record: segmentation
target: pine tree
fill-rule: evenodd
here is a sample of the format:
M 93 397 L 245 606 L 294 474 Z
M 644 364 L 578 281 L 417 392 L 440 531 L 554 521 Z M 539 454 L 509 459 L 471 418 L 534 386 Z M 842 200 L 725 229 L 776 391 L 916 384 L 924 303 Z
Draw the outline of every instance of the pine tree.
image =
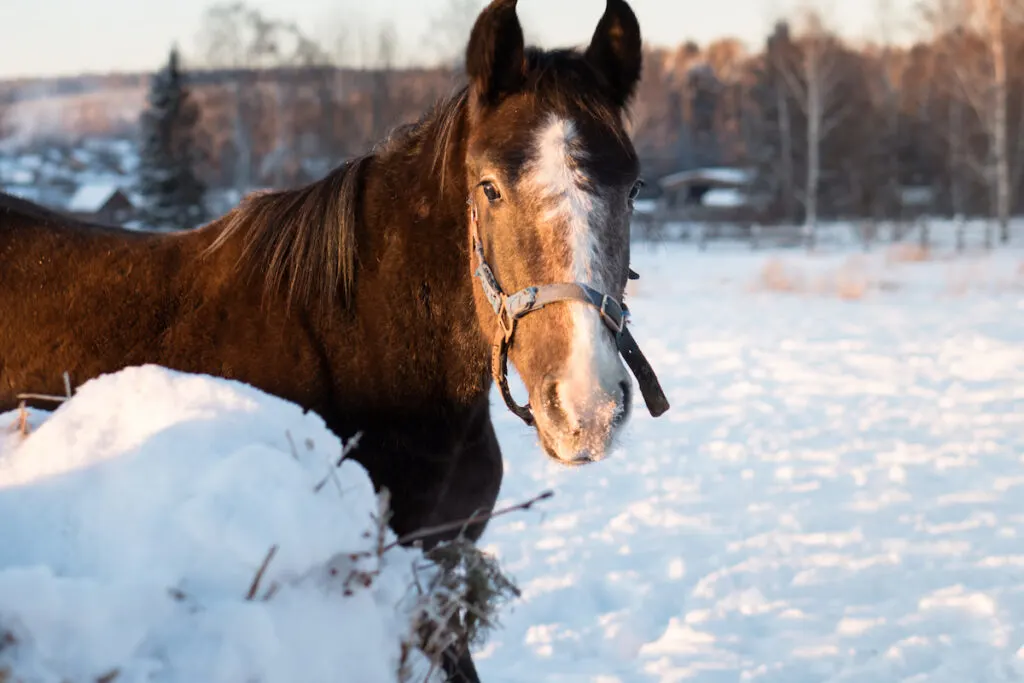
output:
M 165 67 L 155 74 L 150 86 L 147 109 L 142 114 L 140 123 L 141 143 L 137 190 L 144 201 L 140 211 L 141 222 L 147 227 L 154 229 L 179 230 L 194 227 L 208 219 L 204 201 L 206 187 L 195 172 L 199 156 L 196 141 L 196 128 L 199 121 L 199 107 L 192 98 L 179 63 L 178 50 L 174 48 Z

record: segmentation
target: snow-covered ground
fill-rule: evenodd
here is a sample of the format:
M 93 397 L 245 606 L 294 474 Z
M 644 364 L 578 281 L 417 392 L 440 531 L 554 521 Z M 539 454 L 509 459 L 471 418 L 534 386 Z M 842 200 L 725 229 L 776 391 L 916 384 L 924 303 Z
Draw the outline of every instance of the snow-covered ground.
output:
M 765 681 L 796 683 L 827 681 L 935 681 L 953 683 L 1024 680 L 1024 250 L 954 257 L 942 251 L 923 263 L 913 248 L 879 249 L 867 255 L 848 250 L 817 255 L 754 252 L 733 244 L 698 253 L 692 245 L 655 248 L 635 247 L 633 262 L 641 277 L 630 299 L 637 340 L 659 373 L 673 407 L 656 421 L 638 406 L 628 437 L 614 457 L 584 469 L 565 470 L 543 458 L 528 430 L 494 403 L 507 465 L 501 505 L 552 487 L 557 495 L 537 511 L 493 523 L 484 538 L 525 593 L 503 616 L 504 627 L 476 657 L 487 683 L 522 681 L 584 682 Z
M 9 429 L 17 415 L 0 415 L 0 681 L 27 683 L 161 683 L 336 682 L 396 683 L 403 642 L 412 640 L 412 615 L 423 605 L 414 586 L 431 580 L 420 552 L 396 548 L 378 555 L 379 528 L 371 518 L 379 505 L 365 470 L 350 460 L 335 468 L 342 446 L 316 415 L 304 414 L 298 407 L 235 383 L 144 366 L 85 383 L 70 402 L 54 413 L 32 412 L 28 439 Z M 409 662 L 412 672 L 426 673 L 428 665 L 414 653 Z
M 557 495 L 532 510 L 493 521 L 483 540 L 525 591 L 475 658 L 485 682 L 864 681 L 1024 681 L 1024 250 L 922 254 L 910 246 L 861 252 L 847 248 L 816 255 L 719 245 L 701 254 L 691 245 L 636 246 L 632 263 L 642 276 L 629 293 L 636 337 L 658 372 L 673 407 L 656 421 L 638 404 L 628 435 L 612 458 L 581 469 L 563 469 L 542 456 L 532 433 L 493 399 L 508 474 L 499 505 L 520 502 L 550 487 Z M 32 666 L 26 681 L 80 681 L 119 666 L 118 681 L 331 680 L 378 680 L 353 668 L 390 666 L 404 621 L 394 608 L 409 580 L 408 556 L 397 554 L 373 589 L 345 599 L 325 576 L 324 556 L 367 547 L 360 530 L 375 501 L 360 469 L 346 466 L 317 496 L 309 493 L 339 446 L 316 419 L 242 387 L 146 369 L 91 384 L 0 466 L 0 621 L 14 639 L 0 639 L 0 659 Z M 270 602 L 243 599 L 256 569 L 273 543 L 282 543 L 262 586 L 283 585 Z

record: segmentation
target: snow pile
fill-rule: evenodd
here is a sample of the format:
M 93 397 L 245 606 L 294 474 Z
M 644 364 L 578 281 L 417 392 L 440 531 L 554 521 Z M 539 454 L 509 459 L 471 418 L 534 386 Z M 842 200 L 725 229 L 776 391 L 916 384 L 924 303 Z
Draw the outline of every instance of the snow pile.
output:
M 0 676 L 26 682 L 239 681 L 396 681 L 421 603 L 413 586 L 431 576 L 420 551 L 395 548 L 378 557 L 377 543 L 394 541 L 392 533 L 374 520 L 379 504 L 364 468 L 350 460 L 335 468 L 343 446 L 316 415 L 242 384 L 146 366 L 102 377 L 80 387 L 74 398 L 53 413 L 31 412 L 28 438 L 17 432 L 18 413 L 0 415 Z M 426 657 L 414 650 L 408 665 L 427 671 Z

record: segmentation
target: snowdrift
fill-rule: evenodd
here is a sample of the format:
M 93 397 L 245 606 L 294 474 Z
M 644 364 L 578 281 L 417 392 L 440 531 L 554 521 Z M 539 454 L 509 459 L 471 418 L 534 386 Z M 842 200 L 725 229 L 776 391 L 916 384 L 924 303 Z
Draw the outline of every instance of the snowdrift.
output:
M 396 540 L 380 519 L 382 510 L 365 469 L 350 459 L 337 466 L 343 447 L 318 416 L 243 384 L 146 365 L 87 382 L 55 412 L 29 411 L 28 437 L 19 431 L 20 413 L 0 414 L 0 681 L 51 682 L 322 681 L 395 682 L 415 671 L 420 681 L 430 669 L 428 658 L 415 647 L 417 628 L 435 604 L 422 592 L 439 570 L 419 550 L 394 547 L 381 554 L 379 548 Z

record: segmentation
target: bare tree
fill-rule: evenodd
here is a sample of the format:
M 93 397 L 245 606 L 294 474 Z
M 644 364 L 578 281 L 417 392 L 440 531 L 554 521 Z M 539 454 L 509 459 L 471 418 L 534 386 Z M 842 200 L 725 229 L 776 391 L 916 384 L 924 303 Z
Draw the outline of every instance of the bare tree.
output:
M 895 12 L 891 0 L 877 0 L 878 29 L 882 47 L 878 57 L 877 69 L 872 80 L 874 105 L 881 115 L 885 128 L 876 135 L 882 157 L 883 186 L 882 203 L 883 213 L 889 213 L 888 209 L 900 207 L 901 173 L 900 148 L 899 144 L 904 92 L 904 79 L 907 67 L 907 58 L 904 52 L 893 47 L 896 27 Z
M 381 25 L 377 34 L 375 44 L 371 49 L 369 45 L 364 45 L 364 52 L 369 52 L 369 65 L 372 70 L 371 97 L 372 108 L 371 117 L 371 135 L 375 140 L 380 138 L 396 123 L 393 104 L 392 82 L 395 76 L 395 66 L 397 54 L 398 40 L 394 25 L 388 22 Z
M 813 9 L 805 9 L 802 13 L 798 38 L 799 54 L 796 65 L 781 57 L 777 66 L 806 118 L 806 171 L 803 201 L 805 208 L 804 235 L 809 247 L 814 247 L 818 217 L 818 201 L 821 173 L 821 151 L 823 143 L 845 119 L 847 111 L 842 95 L 843 74 L 840 53 L 834 37 L 828 30 L 820 13 Z
M 788 24 L 778 23 L 775 28 L 766 45 L 766 65 L 770 78 L 770 86 L 774 101 L 775 124 L 779 139 L 777 176 L 786 220 L 792 222 L 796 221 L 796 183 L 794 165 L 792 118 L 789 104 L 791 97 L 786 77 L 782 74 L 790 73 L 791 53 L 793 47 Z
M 10 129 L 11 125 L 10 120 L 12 117 L 11 113 L 13 109 L 13 92 L 6 92 L 0 91 L 0 142 L 6 139 L 11 133 Z
M 980 163 L 970 155 L 962 138 L 963 111 L 955 111 L 950 118 L 957 125 L 949 133 L 956 141 L 956 154 L 981 177 L 991 196 L 992 214 L 998 223 L 1001 242 L 1009 242 L 1009 216 L 1011 208 L 1011 181 L 1008 124 L 1008 91 L 1006 35 L 1007 22 L 1020 11 L 1020 0 L 932 0 L 920 6 L 924 17 L 931 23 L 936 34 L 943 38 L 949 52 L 948 63 L 955 78 L 956 94 L 978 119 L 985 139 L 985 158 Z M 959 107 L 959 103 L 953 103 L 951 107 Z
M 244 2 L 226 2 L 213 5 L 206 11 L 199 39 L 200 49 L 208 66 L 236 70 L 231 85 L 234 106 L 232 128 L 235 161 L 234 186 L 242 194 L 255 186 L 258 175 L 276 186 L 283 186 L 290 169 L 298 164 L 296 149 L 296 132 L 293 117 L 297 88 L 296 78 L 270 72 L 288 68 L 293 76 L 303 71 L 311 75 L 321 73 L 331 62 L 330 55 L 293 22 L 267 16 Z
M 441 65 L 461 71 L 463 67 L 464 54 L 463 47 L 468 39 L 474 23 L 484 5 L 485 0 L 448 0 L 439 12 L 430 19 L 428 31 L 424 37 L 426 43 L 435 54 Z
M 983 23 L 985 27 L 991 52 L 992 80 L 992 111 L 989 124 L 993 147 L 991 156 L 996 188 L 996 210 L 1000 228 L 1000 241 L 1006 244 L 1009 240 L 1009 218 L 1011 199 L 1007 120 L 1008 116 L 1008 89 L 1005 32 L 1007 18 L 1005 5 L 1009 0 L 985 0 L 983 7 Z

